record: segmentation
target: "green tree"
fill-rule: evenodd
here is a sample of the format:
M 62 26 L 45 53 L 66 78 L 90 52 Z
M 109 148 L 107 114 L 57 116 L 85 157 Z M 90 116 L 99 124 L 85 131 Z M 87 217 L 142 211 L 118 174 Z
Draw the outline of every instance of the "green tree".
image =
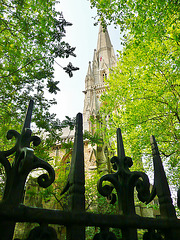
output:
M 166 0 L 154 0 L 150 1 L 134 0 L 90 0 L 91 6 L 97 8 L 97 17 L 104 25 L 113 23 L 119 25 L 122 32 L 129 30 L 134 36 L 136 38 L 142 41 L 145 39 L 151 39 L 158 36 L 159 38 L 163 39 L 164 37 L 169 39 L 167 26 L 171 25 L 174 26 L 174 32 L 171 38 L 174 42 L 179 42 L 179 32 L 177 28 L 175 28 L 177 22 L 179 22 L 179 16 L 180 4 L 178 0 L 174 0 L 170 1 Z
M 36 1 L 32 0 L 2 0 L 0 4 L 0 91 L 0 117 L 1 147 L 4 147 L 5 135 L 6 131 L 10 128 L 18 128 L 22 123 L 29 99 L 33 99 L 35 103 L 33 114 L 33 120 L 36 124 L 36 127 L 44 129 L 54 137 L 55 133 L 59 126 L 55 118 L 55 114 L 50 114 L 49 109 L 52 104 L 56 104 L 55 98 L 48 100 L 45 94 L 48 92 L 55 94 L 59 91 L 58 85 L 59 81 L 54 81 L 54 64 L 55 58 L 68 58 L 70 55 L 75 56 L 74 52 L 75 48 L 73 48 L 62 39 L 65 35 L 65 27 L 71 25 L 64 19 L 63 15 L 55 10 L 55 0 L 44 1 L 40 0 Z
M 121 127 L 127 154 L 133 157 L 134 163 L 136 167 L 141 167 L 140 159 L 148 160 L 151 154 L 149 136 L 153 134 L 157 139 L 161 155 L 165 157 L 167 166 L 172 183 L 179 184 L 179 172 L 180 126 L 180 112 L 179 108 L 180 98 L 180 39 L 180 24 L 179 20 L 180 6 L 179 1 L 160 1 L 156 0 L 152 1 L 120 1 L 92 1 L 90 3 L 98 8 L 98 14 L 100 19 L 103 23 L 110 22 L 120 25 L 121 31 L 124 31 L 123 42 L 124 48 L 120 55 L 117 65 L 111 72 L 110 77 L 107 81 L 107 93 L 100 98 L 104 104 L 101 110 L 101 114 L 107 116 L 108 127 L 104 123 L 104 128 L 107 138 L 112 138 L 115 134 L 115 128 Z

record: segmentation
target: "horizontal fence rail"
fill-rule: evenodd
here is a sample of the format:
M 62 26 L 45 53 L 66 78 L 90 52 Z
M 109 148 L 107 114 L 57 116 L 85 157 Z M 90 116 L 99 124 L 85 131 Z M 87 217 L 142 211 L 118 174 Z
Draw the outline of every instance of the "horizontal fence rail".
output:
M 151 229 L 151 228 L 164 230 L 168 229 L 180 229 L 180 219 L 159 219 L 146 217 L 136 216 L 133 217 L 131 216 L 112 215 L 88 213 L 88 212 L 84 213 L 64 212 L 66 211 L 43 209 L 39 209 L 31 207 L 22 206 L 16 209 L 15 208 L 9 209 L 9 207 L 0 206 L 1 219 L 9 221 L 37 223 L 46 223 L 51 224 L 66 225 L 64 226 L 76 224 L 83 226 L 109 227 L 114 228 L 125 228 L 130 227 L 140 229 Z

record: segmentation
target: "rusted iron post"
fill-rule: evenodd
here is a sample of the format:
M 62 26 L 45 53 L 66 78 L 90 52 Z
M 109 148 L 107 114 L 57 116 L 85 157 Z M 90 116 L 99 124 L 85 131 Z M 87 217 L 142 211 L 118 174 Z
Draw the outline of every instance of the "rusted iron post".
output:
M 68 189 L 69 191 L 69 205 L 68 210 L 75 213 L 85 212 L 85 182 L 84 161 L 84 151 L 83 136 L 83 132 L 82 115 L 83 114 L 79 113 L 76 118 L 76 128 L 74 144 L 70 171 L 67 184 L 63 192 L 61 193 L 64 194 Z M 72 226 L 71 224 L 66 227 L 67 234 L 67 239 L 70 240 L 84 240 L 85 238 L 85 227 L 77 224 L 73 224 Z
M 119 176 L 120 188 L 120 193 L 121 195 L 119 197 L 119 206 L 120 214 L 129 216 L 133 216 L 137 214 L 135 213 L 134 196 L 134 186 L 132 183 L 130 186 L 129 182 L 129 178 L 127 173 L 122 171 L 122 174 L 120 178 Z M 117 150 L 118 156 L 120 163 L 120 168 L 123 169 L 125 168 L 125 153 L 122 136 L 120 128 L 118 128 L 117 131 Z M 125 228 L 127 229 L 122 229 L 122 235 L 123 239 L 128 240 L 137 240 L 137 229 L 129 228 Z M 129 167 L 131 167 L 131 162 L 129 162 Z M 131 161 L 130 158 L 129 161 Z

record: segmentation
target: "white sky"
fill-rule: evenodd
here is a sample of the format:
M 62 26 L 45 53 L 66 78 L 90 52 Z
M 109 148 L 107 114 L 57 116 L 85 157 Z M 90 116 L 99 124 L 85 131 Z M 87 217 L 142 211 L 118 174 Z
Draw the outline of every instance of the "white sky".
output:
M 78 112 L 83 112 L 84 96 L 82 92 L 85 87 L 85 77 L 88 69 L 88 65 L 89 61 L 92 61 L 93 57 L 94 50 L 97 46 L 97 42 L 99 26 L 94 26 L 95 21 L 92 17 L 96 15 L 95 9 L 91 10 L 89 0 L 61 0 L 57 6 L 56 10 L 62 11 L 65 19 L 73 24 L 72 26 L 66 27 L 66 36 L 63 40 L 67 41 L 72 47 L 76 47 L 75 53 L 78 57 L 70 57 L 67 59 L 57 58 L 56 61 L 64 67 L 70 62 L 72 62 L 73 66 L 81 68 L 79 69 L 81 70 L 73 72 L 73 77 L 69 78 L 68 74 L 61 68 L 55 63 L 55 81 L 60 81 L 58 87 L 62 90 L 54 96 L 58 103 L 56 106 L 52 107 L 52 112 L 57 114 L 57 117 L 62 121 L 66 115 L 70 117 L 75 117 Z M 109 27 L 108 30 L 112 44 L 114 47 L 115 52 L 120 49 L 120 37 L 119 30 L 114 29 L 114 27 Z

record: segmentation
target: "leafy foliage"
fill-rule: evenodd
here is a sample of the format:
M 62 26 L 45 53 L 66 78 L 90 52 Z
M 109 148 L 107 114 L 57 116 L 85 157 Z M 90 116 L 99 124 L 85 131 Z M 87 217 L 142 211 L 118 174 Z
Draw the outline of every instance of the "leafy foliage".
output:
M 70 131 L 74 129 L 76 121 L 76 118 L 75 117 L 71 119 L 70 117 L 66 116 L 65 117 L 66 119 L 62 121 L 61 126 L 63 128 L 69 127 L 69 129 Z
M 6 129 L 15 128 L 18 130 L 18 126 L 22 123 L 28 102 L 32 98 L 35 103 L 33 114 L 33 120 L 36 124 L 37 128 L 45 129 L 46 132 L 51 132 L 50 135 L 51 140 L 57 137 L 56 130 L 61 128 L 55 119 L 55 114 L 50 114 L 49 111 L 50 106 L 56 103 L 55 99 L 48 100 L 46 97 L 47 92 L 55 94 L 59 91 L 58 85 L 59 81 L 54 81 L 54 62 L 56 57 L 66 58 L 71 55 L 75 56 L 74 52 L 75 48 L 73 48 L 63 40 L 66 32 L 64 27 L 72 25 L 64 19 L 62 13 L 56 12 L 55 7 L 56 0 L 45 1 L 21 0 L 2 0 L 0 4 L 0 91 L 0 118 L 1 122 L 0 131 L 3 137 L 1 147 L 3 147 L 4 143 Z
M 150 1 L 134 0 L 125 0 L 127 1 L 121 0 L 90 0 L 92 7 L 96 7 L 98 20 L 99 20 L 104 24 L 109 24 L 113 23 L 119 25 L 122 32 L 130 31 L 134 36 L 136 38 L 142 41 L 145 39 L 151 39 L 157 36 L 161 38 L 167 33 L 167 24 L 176 24 L 177 21 L 179 21 L 179 13 L 180 5 L 178 0 L 169 1 L 167 0 L 154 0 Z M 178 42 L 179 36 L 178 29 L 174 28 L 175 31 L 171 39 Z
M 83 135 L 83 139 L 86 140 L 88 139 L 91 145 L 94 146 L 96 144 L 102 144 L 102 139 L 96 132 L 93 134 L 89 133 L 91 132 L 85 131 Z
M 141 168 L 141 159 L 148 160 L 151 152 L 150 147 L 149 136 L 153 134 L 157 139 L 161 155 L 165 157 L 167 169 L 169 175 L 172 183 L 179 184 L 179 172 L 180 126 L 180 114 L 179 110 L 180 94 L 180 24 L 179 18 L 180 8 L 179 1 L 160 1 L 156 0 L 150 1 L 142 1 L 138 0 L 134 1 L 125 1 L 119 0 L 109 1 L 91 0 L 92 6 L 97 7 L 99 18 L 103 23 L 108 22 L 112 22 L 119 25 L 124 34 L 123 39 L 124 48 L 120 55 L 117 67 L 112 70 L 110 77 L 107 81 L 108 86 L 107 93 L 103 95 L 101 99 L 104 104 L 101 110 L 102 115 L 107 116 L 104 122 L 104 127 L 100 129 L 105 132 L 108 139 L 114 137 L 116 128 L 121 127 L 127 154 L 133 157 L 134 163 L 136 168 Z

